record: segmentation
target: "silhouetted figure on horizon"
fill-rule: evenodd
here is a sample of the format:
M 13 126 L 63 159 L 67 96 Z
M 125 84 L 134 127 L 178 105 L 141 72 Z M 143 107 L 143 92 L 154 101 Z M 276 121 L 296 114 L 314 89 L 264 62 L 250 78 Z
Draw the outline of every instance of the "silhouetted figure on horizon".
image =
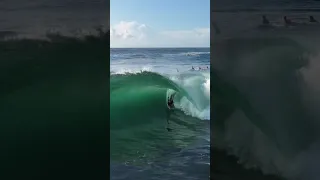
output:
M 309 16 L 309 22 L 318 22 L 316 19 L 315 20 L 313 16 Z
M 263 15 L 262 18 L 262 24 L 265 25 L 269 25 L 270 23 L 268 19 L 267 19 L 265 15 Z
M 283 18 L 286 26 L 293 25 L 293 22 L 285 16 L 283 17 L 285 18 Z
M 215 22 L 212 22 L 212 24 L 216 34 L 220 34 L 221 32 L 219 27 L 218 26 Z
M 291 20 L 286 17 L 288 16 L 285 16 L 283 17 L 285 25 L 287 26 L 291 26 L 295 24 L 297 23 L 295 23 Z

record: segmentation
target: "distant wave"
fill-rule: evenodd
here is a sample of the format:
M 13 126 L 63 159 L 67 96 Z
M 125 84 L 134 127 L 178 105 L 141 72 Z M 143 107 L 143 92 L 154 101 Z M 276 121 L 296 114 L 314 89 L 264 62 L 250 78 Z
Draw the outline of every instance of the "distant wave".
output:
M 179 52 L 181 53 L 167 51 L 159 53 L 154 52 L 155 50 L 151 48 L 145 48 L 148 49 L 144 52 L 138 53 L 134 53 L 134 54 L 130 52 L 126 53 L 125 50 L 122 49 L 122 53 L 120 54 L 112 54 L 111 52 L 111 59 L 152 59 L 164 57 L 165 58 L 169 58 L 179 56 L 195 56 L 199 57 L 202 56 L 206 56 L 210 55 L 210 52 L 208 51 L 206 52 L 201 49 L 201 51 L 197 51 L 197 48 L 190 48 L 190 51 L 188 51 L 188 49 L 183 52 Z M 112 48 L 110 52 L 118 50 L 116 48 Z M 178 48 L 177 51 L 179 50 Z
M 183 55 L 188 56 L 194 56 L 207 55 L 211 53 L 209 52 L 185 52 L 187 53 L 182 53 Z
M 107 33 L 100 36 L 87 35 L 81 38 L 71 37 L 58 34 L 48 34 L 48 40 L 30 39 L 15 39 L 0 41 L 1 53 L 1 76 L 0 80 L 2 87 L 0 90 L 1 94 L 7 93 L 38 82 L 47 78 L 59 78 L 67 73 L 72 73 L 80 67 L 85 69 L 90 67 L 101 69 L 98 64 L 103 62 L 101 52 L 105 52 L 101 48 L 105 48 L 105 42 L 109 40 Z M 91 67 L 94 65 L 98 67 Z M 93 57 L 92 54 L 96 54 Z
M 29 32 L 25 32 L 9 30 L 0 30 L 0 41 L 22 40 L 28 40 L 26 39 L 33 40 L 40 40 L 59 41 L 64 40 L 62 41 L 74 40 L 72 41 L 79 40 L 84 40 L 96 38 L 103 39 L 107 39 L 111 35 L 107 36 L 109 32 L 104 25 L 98 25 L 91 28 L 91 27 L 84 29 L 76 29 L 64 30 L 57 28 L 49 28 L 45 30 L 42 32 L 33 33 Z

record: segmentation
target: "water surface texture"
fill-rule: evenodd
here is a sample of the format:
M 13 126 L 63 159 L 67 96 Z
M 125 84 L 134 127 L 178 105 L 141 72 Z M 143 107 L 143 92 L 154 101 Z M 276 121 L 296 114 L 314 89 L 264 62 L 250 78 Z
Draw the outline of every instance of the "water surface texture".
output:
M 211 57 L 212 71 L 212 93 L 213 99 L 212 110 L 215 117 L 212 117 L 212 147 L 228 154 L 234 155 L 238 160 L 235 164 L 239 164 L 247 170 L 241 169 L 244 178 L 250 179 L 254 169 L 263 173 L 256 179 L 261 179 L 268 175 L 272 175 L 286 179 L 307 179 L 312 180 L 320 178 L 318 168 L 320 154 L 319 147 L 319 127 L 320 117 L 318 109 L 319 105 L 319 46 L 319 37 L 320 23 L 309 21 L 309 15 L 320 20 L 319 3 L 315 1 L 242 1 L 229 6 L 221 2 L 214 8 L 212 20 L 216 27 Z M 223 171 L 231 176 L 235 172 L 231 165 L 223 167 Z M 269 24 L 262 24 L 263 14 L 269 19 Z M 284 23 L 284 15 L 293 22 L 289 25 Z M 216 166 L 225 162 L 226 158 L 215 161 Z
M 109 70 L 107 69 L 109 61 L 108 53 L 105 53 L 109 43 L 109 33 L 94 31 L 95 26 L 106 25 L 107 5 L 106 1 L 94 1 L 86 2 L 78 0 L 60 1 L 45 0 L 25 1 L 14 1 L 2 0 L 0 4 L 0 58 L 1 62 L 0 71 L 0 104 L 1 164 L 0 179 L 48 179 L 60 176 L 54 179 L 98 179 L 106 175 L 108 145 L 105 140 L 109 137 L 105 132 L 109 125 L 108 119 L 109 115 L 106 110 L 109 106 L 109 82 Z M 97 36 L 91 36 L 81 31 L 93 32 Z M 82 30 L 75 34 L 76 29 Z
M 155 48 L 151 49 L 110 49 L 111 54 L 110 104 L 110 137 L 111 179 L 209 179 L 209 145 L 210 131 L 209 127 L 210 119 L 210 69 L 209 65 L 210 52 L 209 48 Z M 174 93 L 174 101 L 175 108 L 172 110 L 168 109 L 167 100 Z

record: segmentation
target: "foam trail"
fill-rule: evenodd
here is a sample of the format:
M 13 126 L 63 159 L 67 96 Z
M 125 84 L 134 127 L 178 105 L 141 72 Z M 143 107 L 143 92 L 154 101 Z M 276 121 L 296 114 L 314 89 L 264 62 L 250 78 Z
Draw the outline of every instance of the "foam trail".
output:
M 114 70 L 111 70 L 111 74 L 131 74 L 129 73 L 133 74 L 149 71 L 151 72 L 152 71 L 152 67 L 148 66 L 143 66 L 145 67 L 140 68 L 142 67 L 138 67 L 133 69 L 132 67 L 130 68 L 122 68 Z

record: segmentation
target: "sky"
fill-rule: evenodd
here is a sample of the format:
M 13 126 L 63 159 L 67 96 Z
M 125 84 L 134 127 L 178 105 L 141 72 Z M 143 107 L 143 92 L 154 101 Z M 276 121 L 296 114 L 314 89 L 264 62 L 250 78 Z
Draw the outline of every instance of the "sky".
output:
M 210 47 L 210 0 L 200 0 L 198 1 L 192 0 L 116 0 L 110 0 L 110 48 L 147 47 Z

